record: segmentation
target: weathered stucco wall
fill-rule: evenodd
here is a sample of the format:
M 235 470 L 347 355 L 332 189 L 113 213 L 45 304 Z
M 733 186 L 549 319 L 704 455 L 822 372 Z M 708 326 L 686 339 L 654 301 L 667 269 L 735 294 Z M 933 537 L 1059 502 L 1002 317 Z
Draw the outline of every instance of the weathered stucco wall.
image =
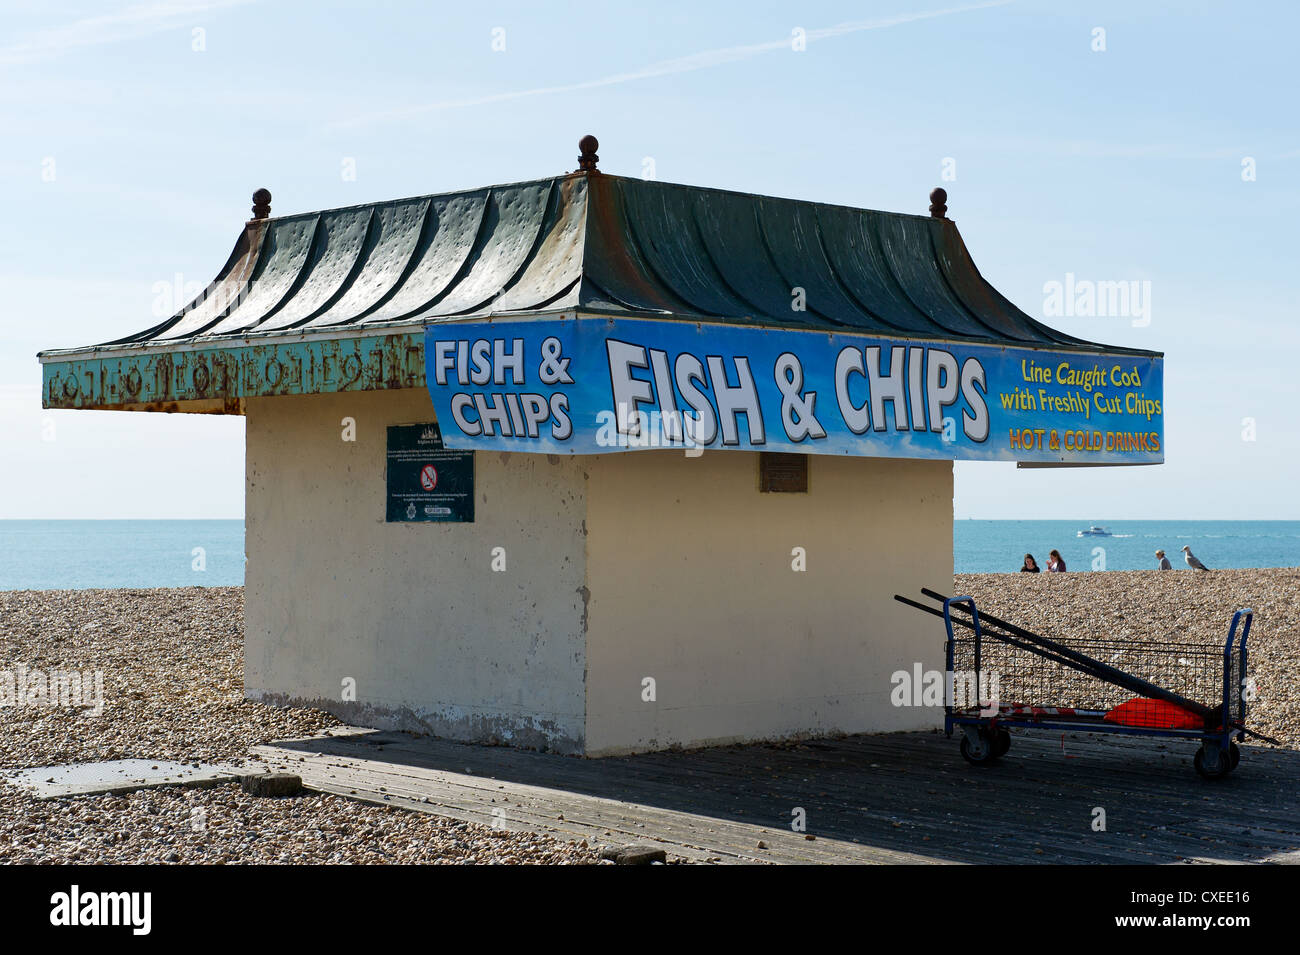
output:
M 715 451 L 693 459 L 669 450 L 589 458 L 588 529 L 587 753 L 593 755 L 721 742 L 845 732 L 905 730 L 941 725 L 941 710 L 892 706 L 890 675 L 921 662 L 926 669 L 943 670 L 942 643 L 933 621 L 891 599 L 929 585 L 945 592 L 952 578 L 952 467 L 950 462 L 813 456 L 807 494 L 758 492 L 756 453 Z M 791 569 L 796 546 L 806 551 L 806 572 Z M 656 701 L 643 701 L 643 679 L 654 678 Z
M 386 426 L 436 420 L 426 390 L 386 392 L 249 399 L 247 404 L 245 685 L 248 696 L 282 702 L 300 701 L 324 707 L 355 723 L 386 728 L 405 728 L 460 739 L 491 740 L 580 753 L 584 730 L 584 549 L 585 485 L 581 460 L 541 455 L 477 453 L 475 523 L 385 523 Z M 492 549 L 505 548 L 506 572 L 492 572 Z M 342 681 L 356 679 L 356 703 L 342 701 Z M 344 417 L 356 421 L 356 442 L 342 441 Z
M 321 706 L 356 724 L 599 755 L 680 745 L 938 726 L 938 710 L 892 706 L 890 675 L 915 664 L 942 671 L 942 645 L 932 621 L 896 603 L 891 595 L 951 582 L 952 470 L 951 463 L 812 456 L 808 494 L 759 493 L 756 453 L 717 451 L 693 459 L 669 450 L 582 457 L 477 453 L 475 523 L 389 524 L 385 522 L 386 427 L 435 420 L 426 391 L 407 390 L 361 394 L 249 399 L 247 411 L 246 610 L 245 686 L 249 697 Z M 490 569 L 495 547 L 505 548 L 506 572 Z M 344 417 L 356 421 L 356 442 L 342 441 Z M 656 680 L 654 702 L 641 699 L 646 676 Z M 804 549 L 807 571 L 792 570 L 795 547 Z M 343 700 L 344 679 L 356 680 L 356 702 Z

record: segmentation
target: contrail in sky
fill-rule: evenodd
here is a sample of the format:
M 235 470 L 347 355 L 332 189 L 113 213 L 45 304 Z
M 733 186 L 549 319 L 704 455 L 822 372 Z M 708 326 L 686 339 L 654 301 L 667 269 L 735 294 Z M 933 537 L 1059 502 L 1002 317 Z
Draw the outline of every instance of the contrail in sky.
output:
M 194 14 L 246 4 L 255 0 L 157 0 L 157 2 L 135 4 L 111 13 L 81 19 L 58 27 L 36 32 L 19 42 L 0 48 L 0 64 L 15 64 L 35 61 L 68 52 L 73 49 L 107 44 L 148 35 L 188 23 Z
M 773 51 L 790 49 L 791 39 L 786 37 L 779 40 L 710 50 L 651 64 L 635 70 L 568 84 L 531 88 L 456 100 L 447 100 L 365 115 L 331 124 L 327 127 L 335 129 L 393 120 L 431 112 L 484 105 L 525 98 L 611 86 L 655 77 L 685 73 L 749 59 Z M 1007 5 L 1015 0 L 989 0 L 987 2 L 873 19 L 847 22 L 828 27 L 806 31 L 807 40 L 812 41 L 831 38 L 972 11 Z

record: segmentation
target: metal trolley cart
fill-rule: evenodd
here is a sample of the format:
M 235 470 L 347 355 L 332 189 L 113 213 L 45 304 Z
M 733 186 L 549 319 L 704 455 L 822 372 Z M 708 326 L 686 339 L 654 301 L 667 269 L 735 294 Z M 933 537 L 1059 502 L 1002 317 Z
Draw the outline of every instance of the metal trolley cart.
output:
M 1246 728 L 1247 643 L 1254 612 L 1245 608 L 1234 613 L 1224 645 L 1159 640 L 1147 642 L 1101 638 L 1073 639 L 1066 645 L 979 611 L 970 596 L 948 597 L 927 589 L 921 594 L 941 604 L 941 609 L 896 595 L 898 601 L 944 619 L 947 635 L 946 649 L 945 730 L 949 736 L 960 726 L 962 756 L 973 765 L 990 765 L 1011 748 L 1010 728 L 1067 730 L 1178 738 L 1201 741 L 1194 762 L 1197 773 L 1208 779 L 1221 779 L 1237 767 L 1241 753 L 1236 741 L 1248 735 L 1274 744 L 1278 742 Z

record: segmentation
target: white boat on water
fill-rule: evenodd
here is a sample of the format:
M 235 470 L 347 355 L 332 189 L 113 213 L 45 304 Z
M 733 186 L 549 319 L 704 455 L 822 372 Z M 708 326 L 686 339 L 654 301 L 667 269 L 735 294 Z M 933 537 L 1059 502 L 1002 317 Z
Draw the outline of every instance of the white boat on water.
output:
M 1094 525 L 1085 530 L 1077 531 L 1077 537 L 1106 537 L 1113 536 L 1111 532 L 1102 526 Z

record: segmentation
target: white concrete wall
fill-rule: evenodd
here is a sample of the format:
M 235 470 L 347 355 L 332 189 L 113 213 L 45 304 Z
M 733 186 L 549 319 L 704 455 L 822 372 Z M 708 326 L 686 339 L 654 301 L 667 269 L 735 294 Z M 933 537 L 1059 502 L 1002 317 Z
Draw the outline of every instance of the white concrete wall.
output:
M 357 724 L 581 752 L 584 732 L 585 499 L 584 462 L 572 458 L 490 453 L 476 454 L 476 522 L 465 524 L 389 524 L 385 522 L 386 426 L 436 420 L 428 394 L 422 389 L 346 395 L 258 398 L 247 400 L 245 687 L 249 697 L 321 706 Z M 490 571 L 493 547 L 506 549 L 506 573 Z M 357 703 L 341 701 L 343 678 L 356 678 Z M 356 443 L 341 441 L 343 417 L 356 419 Z
M 943 670 L 942 626 L 891 599 L 894 593 L 915 594 L 922 585 L 948 592 L 952 578 L 952 467 L 950 462 L 812 456 L 809 494 L 760 493 L 757 488 L 757 454 L 718 450 L 690 460 L 682 452 L 648 451 L 589 459 L 588 530 L 587 753 L 592 756 L 668 747 L 845 732 L 905 730 L 941 725 L 942 710 L 891 706 L 891 674 L 920 662 L 928 669 Z M 644 677 L 656 679 L 656 702 L 641 700 Z M 792 571 L 794 547 L 806 550 L 807 572 Z

